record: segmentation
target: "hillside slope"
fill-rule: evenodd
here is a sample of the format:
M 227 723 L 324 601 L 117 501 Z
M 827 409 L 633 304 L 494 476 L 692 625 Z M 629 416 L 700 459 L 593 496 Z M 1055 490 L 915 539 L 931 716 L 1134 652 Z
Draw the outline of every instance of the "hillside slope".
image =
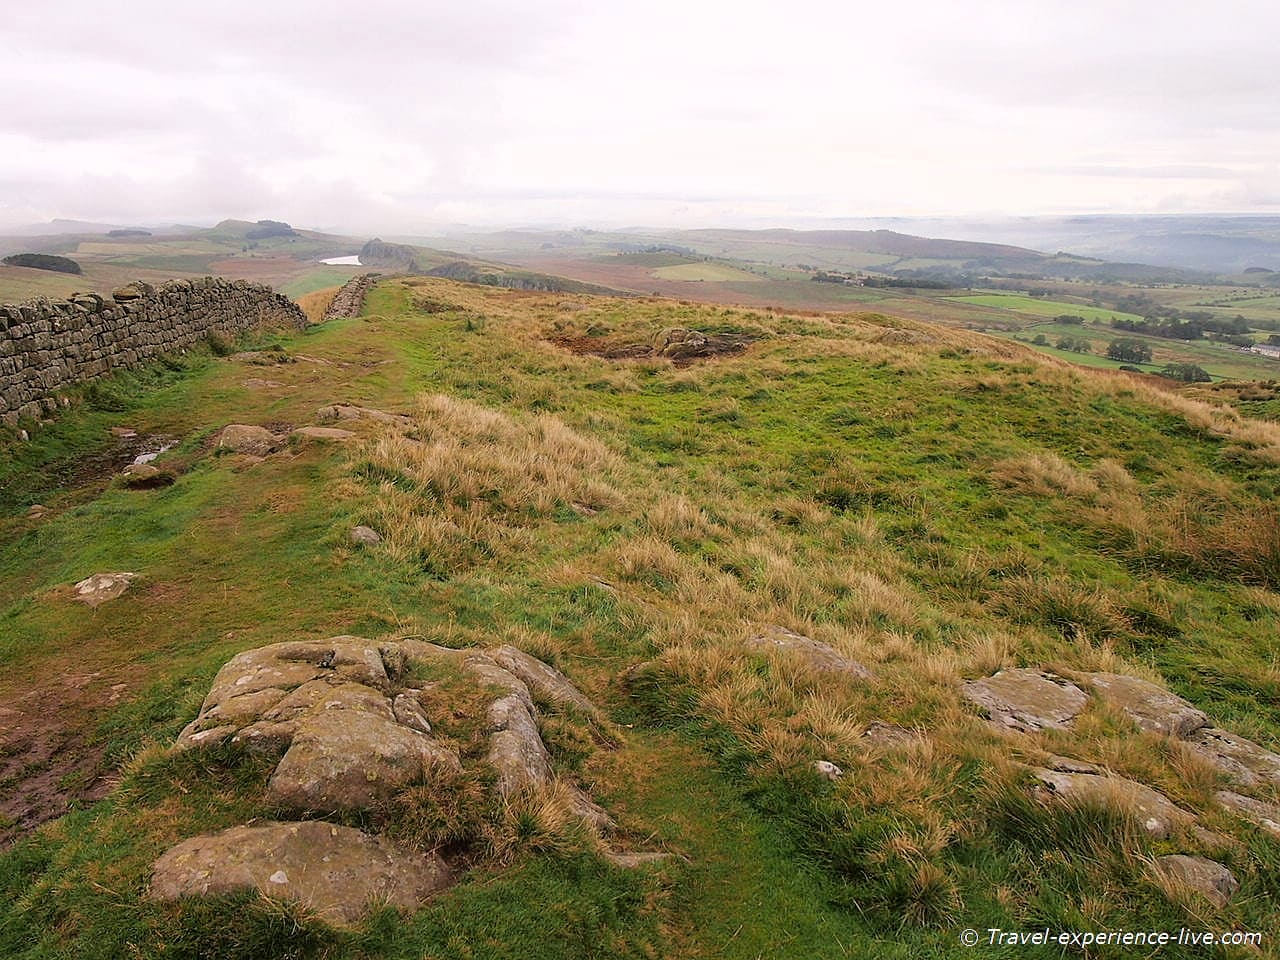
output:
M 381 282 L 360 317 L 260 339 L 227 359 L 196 355 L 85 390 L 74 407 L 23 445 L 6 433 L 0 478 L 0 715 L 7 719 L 3 807 L 14 842 L 0 856 L 0 954 L 16 957 L 962 957 L 962 929 L 1247 930 L 1276 945 L 1280 839 L 1248 812 L 1278 801 L 1280 724 L 1280 429 L 1115 375 L 1081 370 L 983 335 L 871 314 L 797 315 L 649 299 L 521 292 L 418 277 Z M 272 644 L 345 636 L 388 647 L 517 648 L 556 668 L 590 701 L 586 714 L 537 699 L 553 781 L 497 800 L 481 760 L 494 722 L 456 673 L 415 675 L 434 733 L 463 757 L 462 772 L 410 781 L 376 806 L 318 815 L 448 861 L 457 882 L 408 916 L 386 906 L 344 926 L 248 891 L 162 903 L 147 897 L 156 859 L 187 837 L 317 812 L 280 800 L 269 755 L 232 745 L 170 751 L 231 656 Z M 1169 873 L 1176 855 L 1203 857 L 1228 870 L 1239 888 L 1215 903 Z M 115 477 L 141 438 L 174 442 L 154 463 L 171 482 L 140 487 Z M 90 608 L 70 585 L 111 571 L 136 574 L 121 595 Z M 1137 678 L 1184 699 L 1150 704 L 1146 686 L 1126 702 L 1097 673 Z M 589 794 L 616 826 L 586 829 L 570 812 L 569 789 Z M 234 452 L 225 425 L 262 426 L 273 440 L 257 451 Z M 635 868 L 610 857 L 617 850 L 666 855 Z M 1206 956 L 1203 948 L 1166 947 L 1161 957 Z M 1028 956 L 1028 951 L 983 946 L 984 956 Z M 1232 738 L 1235 769 L 1212 751 Z M 351 435 L 291 431 L 320 424 Z

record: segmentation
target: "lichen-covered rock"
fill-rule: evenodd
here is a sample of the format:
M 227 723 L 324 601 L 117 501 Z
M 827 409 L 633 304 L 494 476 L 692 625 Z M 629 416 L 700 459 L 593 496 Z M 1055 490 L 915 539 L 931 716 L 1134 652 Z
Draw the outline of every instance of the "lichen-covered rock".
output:
M 376 531 L 369 527 L 364 525 L 359 525 L 352 528 L 349 534 L 349 539 L 354 543 L 360 545 L 375 545 L 381 542 L 382 538 Z
M 128 588 L 132 580 L 136 579 L 137 574 L 129 572 L 95 574 L 74 584 L 74 595 L 76 599 L 94 608 L 108 601 L 120 597 Z
M 155 489 L 172 485 L 175 481 L 173 474 L 148 463 L 135 463 L 127 466 L 122 470 L 119 479 L 119 483 L 126 488 L 137 490 Z
M 1280 784 L 1280 754 L 1271 751 L 1254 742 L 1219 728 L 1206 726 L 1198 729 L 1191 734 L 1187 741 L 1194 751 L 1214 765 L 1229 778 L 1244 787 L 1254 787 L 1263 783 Z
M 343 403 L 335 403 L 319 408 L 317 415 L 320 420 L 370 420 L 405 428 L 412 426 L 413 422 L 412 418 L 403 414 L 395 414 L 373 408 Z
M 1197 819 L 1193 814 L 1178 807 L 1162 794 L 1152 788 L 1125 778 L 1059 771 L 1034 766 L 1030 771 L 1040 783 L 1039 795 L 1044 799 L 1115 807 L 1135 817 L 1149 834 L 1157 838 L 1166 838 L 1175 830 L 1192 827 Z
M 500 796 L 508 797 L 534 786 L 542 786 L 550 782 L 552 775 L 550 758 L 539 732 L 530 706 L 514 693 L 500 698 L 490 706 L 487 717 L 491 730 L 489 750 L 486 759 L 497 775 L 496 789 Z
M 399 789 L 436 766 L 460 770 L 458 756 L 421 731 L 399 724 L 388 708 L 386 716 L 369 708 L 368 704 L 342 699 L 345 693 L 357 684 L 343 684 L 319 711 L 300 720 L 290 746 L 267 784 L 270 799 L 294 809 L 333 812 L 370 809 L 380 801 L 389 800 Z
M 1042 670 L 1020 668 L 1003 670 L 987 678 L 964 682 L 961 695 L 981 709 L 991 721 L 1001 727 L 1026 732 L 1044 729 L 1061 729 L 1069 727 L 1087 703 L 1087 695 L 1070 681 Z
M 1230 791 L 1220 791 L 1215 794 L 1215 799 L 1221 804 L 1243 818 L 1271 833 L 1280 836 L 1280 805 L 1265 802 Z
M 1203 857 L 1179 854 L 1157 857 L 1155 869 L 1165 880 L 1203 896 L 1218 908 L 1224 907 L 1239 889 L 1239 882 L 1228 868 L 1221 864 Z
M 699 356 L 708 347 L 709 339 L 706 334 L 685 328 L 675 327 L 663 330 L 654 340 L 654 349 L 661 356 L 677 359 Z
M 346 441 L 354 438 L 358 435 L 351 431 L 334 427 L 307 426 L 295 429 L 291 434 L 295 437 L 311 440 L 339 442 Z
M 235 453 L 259 457 L 265 457 L 279 447 L 281 439 L 262 426 L 239 424 L 230 424 L 221 431 L 218 442 L 218 448 Z
M 1120 708 L 1142 729 L 1179 738 L 1185 738 L 1210 723 L 1206 715 L 1182 698 L 1146 680 L 1126 675 L 1110 673 L 1086 673 L 1081 675 L 1082 680 L 1106 701 Z
M 242 826 L 181 841 L 155 862 L 148 897 L 160 901 L 254 890 L 269 898 L 301 903 L 321 917 L 337 923 L 353 923 L 384 902 L 403 910 L 413 910 L 451 883 L 451 871 L 438 855 L 400 850 L 384 839 L 373 837 L 355 829 L 317 821 L 289 823 L 272 822 Z
M 562 707 L 571 707 L 588 716 L 594 716 L 596 712 L 594 705 L 560 672 L 547 664 L 510 645 L 503 645 L 489 651 L 489 655 L 498 665 L 521 680 L 535 694 L 543 700 Z
M 764 652 L 776 651 L 799 659 L 813 669 L 822 672 L 837 673 L 863 680 L 871 679 L 872 674 L 864 665 L 843 655 L 829 645 L 780 627 L 770 626 L 765 632 L 748 638 L 745 643 L 749 650 Z
M 920 731 L 895 724 L 878 721 L 872 721 L 866 728 L 859 739 L 867 744 L 887 748 L 902 747 L 921 742 L 923 737 Z

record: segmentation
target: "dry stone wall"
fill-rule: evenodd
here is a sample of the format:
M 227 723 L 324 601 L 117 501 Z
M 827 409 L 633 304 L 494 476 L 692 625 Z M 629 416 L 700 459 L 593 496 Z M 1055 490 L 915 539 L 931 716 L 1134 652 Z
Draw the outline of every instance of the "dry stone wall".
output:
M 95 294 L 77 294 L 66 300 L 37 299 L 20 304 L 0 306 L 0 419 L 12 423 L 23 417 L 35 417 L 55 409 L 59 390 L 193 346 L 213 332 L 233 335 L 265 323 L 281 323 L 304 328 L 307 322 L 304 313 L 286 297 L 261 284 L 207 277 L 169 281 L 156 287 L 138 281 L 116 290 L 110 298 Z
M 324 316 L 325 320 L 340 318 L 352 318 L 358 316 L 363 307 L 366 296 L 380 274 L 371 273 L 354 277 L 341 287 L 328 307 Z

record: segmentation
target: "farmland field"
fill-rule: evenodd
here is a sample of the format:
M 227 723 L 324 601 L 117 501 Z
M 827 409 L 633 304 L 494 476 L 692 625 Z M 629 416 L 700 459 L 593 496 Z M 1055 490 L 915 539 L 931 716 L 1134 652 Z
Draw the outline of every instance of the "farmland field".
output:
M 1086 320 L 1099 320 L 1106 323 L 1113 319 L 1141 321 L 1142 317 L 1120 311 L 1061 301 L 1048 300 L 1022 295 L 1002 293 L 987 293 L 982 294 L 947 297 L 955 301 L 1038 316 L 1053 317 L 1064 315 L 1080 316 Z
M 757 282 L 762 279 L 754 274 L 724 264 L 712 262 L 695 262 L 660 267 L 652 271 L 654 275 L 664 279 L 691 282 Z

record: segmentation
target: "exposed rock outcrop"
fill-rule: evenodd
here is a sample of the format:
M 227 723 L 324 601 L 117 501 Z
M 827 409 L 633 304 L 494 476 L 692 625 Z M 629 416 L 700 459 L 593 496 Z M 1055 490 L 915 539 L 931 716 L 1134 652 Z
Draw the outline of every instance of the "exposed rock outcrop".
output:
M 1155 863 L 1155 869 L 1165 880 L 1203 896 L 1218 908 L 1224 907 L 1239 889 L 1239 882 L 1229 869 L 1221 864 L 1203 857 L 1180 854 L 1159 857 Z
M 1209 723 L 1208 716 L 1183 699 L 1166 690 L 1140 678 L 1112 673 L 1087 673 L 1081 675 L 1083 681 L 1108 702 L 1120 708 L 1142 729 L 1184 739 Z
M 1156 838 L 1165 838 L 1175 831 L 1195 825 L 1195 815 L 1179 807 L 1158 791 L 1137 782 L 1123 778 L 1081 773 L 1073 773 L 1034 767 L 1030 771 L 1040 783 L 1039 795 L 1044 799 L 1093 804 L 1115 807 L 1137 818 L 1147 832 Z
M 829 645 L 780 627 L 770 626 L 763 633 L 748 638 L 745 643 L 749 650 L 764 652 L 774 651 L 799 659 L 816 671 L 843 674 L 862 680 L 871 679 L 872 674 L 864 665 L 843 655 Z
M 1047 728 L 1060 729 L 1068 727 L 1084 708 L 1088 698 L 1080 688 L 1066 679 L 1041 670 L 1020 668 L 1000 671 L 987 678 L 964 682 L 961 695 L 981 709 L 993 723 L 1002 728 L 1028 732 Z

